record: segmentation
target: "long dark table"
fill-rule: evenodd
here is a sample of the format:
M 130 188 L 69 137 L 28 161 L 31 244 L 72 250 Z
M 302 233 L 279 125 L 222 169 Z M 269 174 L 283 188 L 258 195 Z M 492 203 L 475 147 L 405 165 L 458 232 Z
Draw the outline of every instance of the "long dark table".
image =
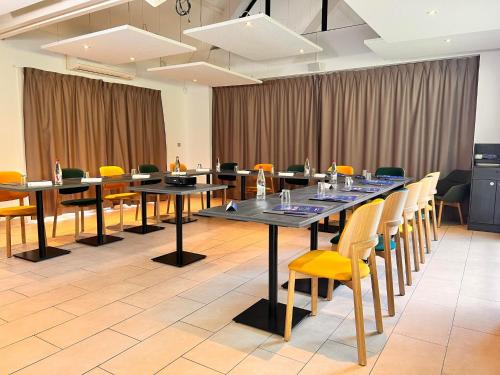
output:
M 302 217 L 264 213 L 281 203 L 279 194 L 267 196 L 265 200 L 259 200 L 253 199 L 239 202 L 237 211 L 228 212 L 222 207 L 215 207 L 199 211 L 197 215 L 212 217 L 216 217 L 246 222 L 252 222 L 265 224 L 269 226 L 268 239 L 269 275 L 269 299 L 262 299 L 235 317 L 234 321 L 270 332 L 282 335 L 284 334 L 284 328 L 286 305 L 278 302 L 278 259 L 277 255 L 278 249 L 278 227 L 302 228 L 310 226 L 310 250 L 316 250 L 318 246 L 318 224 L 321 219 L 336 213 L 343 212 L 347 209 L 367 201 L 402 186 L 412 180 L 407 178 L 399 181 L 395 181 L 389 186 L 377 186 L 380 190 L 374 193 L 338 192 L 340 194 L 357 195 L 357 199 L 348 203 L 310 200 L 317 192 L 316 186 L 312 186 L 293 190 L 291 194 L 292 204 L 304 204 L 324 207 L 324 211 L 311 217 Z M 298 307 L 294 307 L 292 327 L 297 324 L 311 312 Z M 296 280 L 296 290 L 300 292 L 310 292 L 310 279 Z M 319 295 L 326 296 L 327 279 L 320 279 Z M 343 179 L 339 179 L 339 187 L 343 186 Z M 359 186 L 359 180 L 355 180 L 354 186 Z
M 152 185 L 145 185 L 132 187 L 128 190 L 141 193 L 142 203 L 142 208 L 145 207 L 146 198 L 146 194 L 164 194 L 175 195 L 176 202 L 175 209 L 176 231 L 176 251 L 156 257 L 151 260 L 172 266 L 182 267 L 205 258 L 205 255 L 195 253 L 183 250 L 183 238 L 182 229 L 183 225 L 182 210 L 182 197 L 186 195 L 227 189 L 226 185 L 197 184 L 194 186 L 171 186 L 164 183 L 159 183 Z M 143 208 L 142 219 L 142 227 L 147 231 L 147 220 L 144 208 Z

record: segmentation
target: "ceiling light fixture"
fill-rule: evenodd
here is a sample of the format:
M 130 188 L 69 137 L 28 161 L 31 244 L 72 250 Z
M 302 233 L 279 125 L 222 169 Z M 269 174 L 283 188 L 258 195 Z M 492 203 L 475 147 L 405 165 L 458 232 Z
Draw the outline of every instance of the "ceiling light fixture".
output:
M 88 44 L 87 46 L 86 44 L 82 47 L 86 50 L 90 48 Z
M 448 39 L 443 40 L 447 43 L 450 43 L 452 40 L 448 38 Z
M 135 61 L 135 58 L 134 57 L 130 57 L 130 61 L 133 61 L 131 62 Z
M 249 20 L 248 23 L 247 21 L 245 25 L 248 27 L 251 27 L 252 25 L 252 24 Z
M 301 49 L 298 51 L 302 54 L 304 54 L 304 49 Z
M 439 11 L 437 9 L 434 9 L 426 11 L 427 15 L 432 16 L 437 15 Z

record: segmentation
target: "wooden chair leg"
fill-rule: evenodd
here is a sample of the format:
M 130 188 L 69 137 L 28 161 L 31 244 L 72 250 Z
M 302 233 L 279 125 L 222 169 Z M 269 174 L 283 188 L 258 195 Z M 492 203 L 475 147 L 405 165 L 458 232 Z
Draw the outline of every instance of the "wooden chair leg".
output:
M 200 193 L 201 202 L 201 206 L 203 210 L 205 208 L 204 199 L 204 193 Z
M 81 221 L 80 219 L 81 223 L 80 232 L 84 232 L 85 230 L 85 209 L 83 206 L 80 211 L 80 215 Z
M 436 212 L 436 208 L 434 196 L 433 195 L 431 203 L 432 205 L 432 223 L 433 235 L 434 241 L 438 241 L 437 225 Z
M 388 311 L 390 316 L 395 316 L 394 295 L 393 281 L 392 268 L 392 261 L 390 245 L 390 236 L 387 231 L 384 231 L 384 246 L 383 255 L 385 263 L 385 267 L 386 285 L 387 295 Z
M 431 243 L 430 238 L 431 234 L 430 219 L 430 213 L 427 207 L 424 208 L 424 213 L 425 235 L 425 239 L 426 249 L 427 253 L 431 253 Z
M 226 205 L 227 197 L 227 191 L 225 188 L 223 191 L 223 205 Z
M 423 235 L 424 231 L 422 219 L 422 213 L 420 209 L 418 209 L 417 212 L 418 232 L 418 239 L 420 255 L 420 261 L 422 264 L 425 263 L 425 252 L 424 248 L 424 246 L 425 248 Z
M 4 219 L 6 219 L 6 255 L 9 259 L 12 255 L 11 244 L 11 219 L 13 219 L 9 216 L 8 216 Z
M 372 288 L 372 292 L 374 307 L 374 311 L 376 323 L 376 328 L 378 333 L 383 333 L 383 324 L 382 315 L 380 294 L 378 280 L 378 273 L 376 265 L 375 254 L 374 250 L 372 250 L 369 259 L 368 258 L 369 263 L 371 282 Z
M 311 277 L 311 313 L 312 317 L 317 315 L 318 295 L 318 277 Z
M 120 209 L 120 231 L 123 232 L 123 213 L 124 215 L 123 208 L 123 199 L 121 199 L 119 203 Z
M 187 215 L 189 219 L 191 216 L 191 195 L 188 195 L 187 199 L 188 201 L 187 206 L 188 204 L 188 211 Z
M 59 202 L 60 201 L 56 200 L 54 210 L 53 224 L 52 231 L 52 238 L 54 238 L 56 237 L 57 225 L 58 214 L 59 206 Z
M 395 250 L 396 254 L 397 272 L 398 276 L 398 280 L 399 292 L 401 296 L 405 296 L 405 284 L 404 280 L 403 263 L 402 255 L 401 242 L 399 231 L 398 231 L 395 237 L 396 243 L 396 248 Z
M 139 201 L 138 200 L 136 204 L 135 217 L 135 221 L 137 221 L 138 220 L 140 207 L 141 202 Z M 147 205 L 146 201 L 145 204 Z
M 284 340 L 289 341 L 291 337 L 291 331 L 293 315 L 294 296 L 295 282 L 295 275 L 296 275 L 295 271 L 289 270 L 288 295 L 285 321 Z
M 80 213 L 80 209 L 77 207 L 75 211 L 75 240 L 78 240 L 79 236 L 80 227 L 79 223 Z
M 406 285 L 411 286 L 412 284 L 411 262 L 410 251 L 409 236 L 408 227 L 408 222 L 405 216 L 403 218 L 403 245 L 405 261 Z M 413 232 L 416 229 L 412 228 Z
M 358 357 L 358 363 L 363 366 L 365 366 L 367 362 L 366 359 L 366 348 L 365 337 L 364 322 L 362 300 L 361 283 L 360 281 L 359 266 L 357 257 L 351 257 L 352 271 L 352 287 L 354 303 L 355 322 L 356 330 L 357 345 Z
M 441 201 L 439 202 L 439 206 L 438 223 L 438 227 L 441 227 L 442 216 L 444 203 L 445 202 Z
M 457 203 L 456 207 L 457 207 L 460 221 L 461 226 L 462 225 L 464 225 L 464 222 L 461 208 L 461 204 L 459 203 Z
M 327 290 L 327 295 L 326 299 L 329 301 L 331 301 L 333 298 L 334 280 L 332 279 L 328 279 Z
M 103 209 L 102 216 L 102 222 L 103 230 L 103 234 L 106 235 L 106 230 L 105 217 L 105 213 Z
M 168 215 L 170 211 L 171 199 L 171 195 L 168 195 L 167 204 L 167 215 Z M 175 205 L 175 200 L 174 203 Z
M 412 244 L 414 263 L 414 268 L 416 272 L 419 272 L 420 268 L 420 263 L 418 247 L 418 242 L 417 237 L 418 231 L 417 224 L 414 216 L 411 221 L 412 229 L 413 227 L 412 234 Z
M 156 211 L 155 209 L 156 222 L 157 224 L 160 223 L 161 219 L 160 218 L 160 213 L 161 201 L 161 197 L 158 193 L 156 201 Z

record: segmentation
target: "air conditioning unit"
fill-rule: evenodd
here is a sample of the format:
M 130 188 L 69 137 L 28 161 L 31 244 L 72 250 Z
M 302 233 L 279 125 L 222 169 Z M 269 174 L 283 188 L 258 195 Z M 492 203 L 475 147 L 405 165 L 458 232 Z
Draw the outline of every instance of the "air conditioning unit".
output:
M 128 80 L 132 80 L 136 77 L 136 73 L 135 69 L 119 68 L 91 62 L 81 59 L 75 57 L 67 56 L 66 61 L 67 68 L 68 70 L 92 74 Z

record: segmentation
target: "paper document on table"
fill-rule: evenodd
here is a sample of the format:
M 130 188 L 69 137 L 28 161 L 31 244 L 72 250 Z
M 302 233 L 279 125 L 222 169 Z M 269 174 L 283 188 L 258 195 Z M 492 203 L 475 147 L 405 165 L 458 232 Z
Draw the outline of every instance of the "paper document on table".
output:
M 151 177 L 151 175 L 149 174 L 134 174 L 133 176 L 132 174 L 132 179 L 147 179 Z
M 95 183 L 102 182 L 102 178 L 100 177 L 91 177 L 87 178 L 83 178 L 81 179 L 81 183 Z
M 28 182 L 27 185 L 29 187 L 42 187 L 51 186 L 53 185 L 52 181 L 30 181 L 32 182 Z

